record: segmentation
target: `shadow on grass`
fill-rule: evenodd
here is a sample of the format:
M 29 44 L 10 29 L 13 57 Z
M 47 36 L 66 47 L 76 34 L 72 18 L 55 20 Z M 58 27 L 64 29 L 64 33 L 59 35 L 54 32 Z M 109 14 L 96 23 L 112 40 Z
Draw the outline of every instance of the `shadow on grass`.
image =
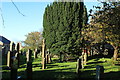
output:
M 99 61 L 95 62 L 91 62 L 87 63 L 89 66 L 89 64 L 93 64 L 104 63 L 102 61 Z
M 47 68 L 51 68 L 58 67 L 58 65 L 52 65 L 54 64 L 51 65 L 47 64 Z
M 9 72 L 2 72 L 2 79 L 0 80 L 11 80 L 10 77 L 11 73 Z M 17 73 L 17 76 L 21 76 L 21 79 L 17 79 L 20 80 L 26 80 L 26 71 L 21 71 Z
M 73 80 L 77 79 L 77 75 L 73 72 L 63 72 L 55 70 L 46 70 L 42 71 L 37 71 L 33 72 L 33 79 L 36 80 L 41 80 L 39 79 L 44 80 L 67 80 L 65 79 Z
M 41 71 L 33 71 L 33 76 L 32 74 L 33 78 L 32 80 L 95 80 L 95 75 L 92 74 L 95 73 L 95 70 L 89 70 L 81 72 L 79 75 L 74 72 L 62 72 L 58 70 L 45 70 Z M 104 75 L 102 79 L 100 80 L 114 80 L 112 79 L 116 80 L 120 80 L 120 76 L 118 75 L 120 75 L 120 71 L 116 72 L 114 72 L 104 73 Z M 18 76 L 21 76 L 21 79 L 19 80 L 27 80 L 26 77 L 26 71 L 22 71 L 18 73 Z M 5 73 L 3 73 L 4 77 L 3 75 L 2 80 L 10 80 L 10 72 L 7 72 L 7 74 Z M 69 69 L 68 67 L 67 69 Z
M 120 71 L 116 72 L 110 71 L 112 72 L 106 73 L 104 73 L 104 75 L 103 80 L 114 80 L 112 79 L 116 80 L 120 80 Z
M 41 67 L 43 65 L 41 64 L 32 64 L 33 67 Z
M 91 68 L 95 68 L 96 66 L 97 65 L 93 65 L 89 66 L 85 66 L 84 68 L 86 69 Z

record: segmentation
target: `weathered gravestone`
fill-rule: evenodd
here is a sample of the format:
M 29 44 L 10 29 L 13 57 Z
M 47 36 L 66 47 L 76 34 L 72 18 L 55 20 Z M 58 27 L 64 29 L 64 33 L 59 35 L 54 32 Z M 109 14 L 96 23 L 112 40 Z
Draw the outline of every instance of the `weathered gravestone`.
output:
M 7 58 L 7 66 L 11 69 L 10 72 L 11 70 L 10 75 L 10 79 L 12 80 L 16 80 L 17 78 L 17 72 L 18 64 L 17 66 L 18 62 L 18 61 L 15 56 L 16 51 L 15 50 L 15 45 L 12 41 L 10 45 L 10 50 L 8 51 Z
M 36 48 L 34 52 L 34 58 L 37 58 L 37 53 L 38 49 Z
M 12 52 L 8 51 L 7 58 L 7 66 L 10 67 L 11 63 L 11 53 Z
M 48 63 L 51 63 L 52 59 L 51 61 L 51 55 L 49 49 L 48 50 Z
M 20 62 L 20 44 L 18 42 L 16 48 L 17 54 L 18 66 L 19 68 Z
M 77 66 L 76 73 L 79 74 L 80 74 L 80 69 L 82 69 L 81 60 L 81 59 L 80 57 L 77 61 Z
M 84 53 L 84 65 L 86 65 L 87 59 L 87 53 Z
M 46 58 L 45 49 L 46 51 L 45 46 L 45 40 L 43 39 L 42 43 L 43 41 L 42 47 L 42 69 L 45 69 L 46 67 L 46 60 L 45 56 Z
M 7 58 L 7 65 L 10 69 L 13 62 L 12 57 L 14 56 L 15 46 L 15 45 L 12 41 L 10 44 L 10 50 L 8 51 Z
M 49 54 L 46 54 L 46 64 L 48 64 L 48 62 L 49 56 L 48 58 Z
M 84 52 L 82 52 L 81 59 L 81 64 L 83 70 L 84 67 Z
M 47 50 L 46 54 L 47 52 L 46 57 L 46 63 L 51 63 L 51 56 L 48 48 Z
M 85 47 L 84 52 L 84 65 L 86 65 L 87 59 L 87 54 L 88 56 L 87 49 Z
M 15 56 L 12 57 L 13 63 L 11 66 L 11 80 L 17 80 L 17 73 L 18 65 L 18 61 Z
M 94 53 L 92 46 L 90 52 L 91 56 L 93 56 L 93 51 Z
M 103 80 L 104 72 L 104 67 L 102 66 L 97 65 L 96 68 L 96 78 L 95 76 L 96 80 Z
M 26 69 L 27 73 L 27 80 L 32 80 L 32 51 L 29 49 L 27 53 L 27 71 Z

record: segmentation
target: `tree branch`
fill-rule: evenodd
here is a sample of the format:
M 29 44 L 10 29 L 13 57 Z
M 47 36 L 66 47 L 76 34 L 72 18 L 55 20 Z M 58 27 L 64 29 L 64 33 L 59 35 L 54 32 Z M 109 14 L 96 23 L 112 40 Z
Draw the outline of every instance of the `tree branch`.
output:
M 1 15 L 0 13 L 2 20 L 2 24 L 5 29 L 4 20 L 2 12 L 2 9 L 0 7 L 0 9 Z
M 12 3 L 20 14 L 23 16 L 24 16 L 26 15 L 22 14 L 16 5 L 13 1 L 14 0 L 11 0 Z

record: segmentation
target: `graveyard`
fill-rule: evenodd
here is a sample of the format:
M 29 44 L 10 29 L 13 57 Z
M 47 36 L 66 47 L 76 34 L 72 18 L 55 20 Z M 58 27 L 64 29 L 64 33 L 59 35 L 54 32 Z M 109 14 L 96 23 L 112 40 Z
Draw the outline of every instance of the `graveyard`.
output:
M 51 3 L 45 3 L 45 4 L 34 2 L 36 3 L 24 3 L 20 2 L 21 5 L 25 4 L 24 5 L 23 9 L 26 8 L 24 11 L 31 14 L 31 18 L 26 17 L 21 12 L 17 6 L 18 3 L 11 0 L 11 3 L 24 18 L 19 19 L 12 22 L 13 15 L 10 20 L 10 24 L 15 23 L 21 27 L 21 31 L 16 25 L 16 31 L 11 25 L 9 30 L 11 35 L 15 35 L 19 40 L 15 42 L 11 40 L 9 40 L 2 36 L 0 36 L 0 57 L 2 56 L 0 68 L 0 79 L 3 80 L 114 80 L 120 80 L 120 28 L 119 24 L 120 20 L 120 1 L 116 2 L 107 2 L 96 0 L 102 4 L 99 5 L 94 5 L 94 2 L 92 5 L 93 8 L 89 8 L 90 4 L 86 6 L 87 3 L 81 0 L 70 0 L 73 2 L 67 2 L 63 0 L 56 0 Z M 42 24 L 41 31 L 39 30 L 34 31 L 35 27 L 33 26 L 40 26 L 36 24 L 38 23 Z M 24 40 L 18 34 L 22 34 L 24 30 L 26 34 Z M 43 12 L 39 12 L 33 11 L 38 9 L 38 6 L 32 6 L 35 5 L 40 5 L 38 11 L 44 8 Z M 4 17 L 1 13 L 2 21 L 4 27 Z M 37 13 L 42 16 L 41 18 L 34 13 Z M 8 10 L 9 8 L 6 3 L 4 3 Z M 35 21 L 34 25 L 30 25 Z M 36 19 L 40 18 L 40 21 Z M 30 4 L 32 7 L 30 9 Z M 2 9 L 0 7 L 1 11 L 2 13 Z M 9 12 L 14 12 L 12 10 Z M 28 10 L 32 12 L 28 12 Z M 16 23 L 19 22 L 19 24 Z
M 19 54 L 19 66 L 18 68 L 18 63 L 12 62 L 14 63 L 14 66 L 10 68 L 7 66 L 11 66 L 6 64 L 8 64 L 8 59 L 7 55 L 4 55 L 2 58 L 2 80 L 11 80 L 12 77 L 12 80 L 16 80 L 14 77 L 16 76 L 17 80 L 37 80 L 41 79 L 42 80 L 67 80 L 65 79 L 74 80 L 102 80 L 112 80 L 114 78 L 115 80 L 119 80 L 120 78 L 119 73 L 120 75 L 120 61 L 119 57 L 117 61 L 113 61 L 111 58 L 107 58 L 103 56 L 99 55 L 88 56 L 87 59 L 86 64 L 82 65 L 84 67 L 79 67 L 78 69 L 78 63 L 77 59 L 72 60 L 68 61 L 60 62 L 58 57 L 52 57 L 50 63 L 47 63 L 47 60 L 44 64 L 44 68 L 43 69 L 42 58 L 43 55 L 38 54 L 36 58 L 31 50 L 28 50 L 29 56 L 32 56 L 28 58 L 27 59 L 25 54 Z M 101 66 L 105 67 L 104 68 L 101 78 L 99 79 L 96 78 L 97 75 L 100 75 L 98 70 L 98 73 L 97 70 L 96 66 L 99 66 L 97 65 Z M 15 73 L 14 75 L 15 71 L 11 71 L 13 67 L 14 70 L 16 70 L 16 74 Z M 80 61 L 79 64 L 80 66 L 81 65 Z M 19 51 L 19 47 L 17 47 L 18 49 Z M 44 49 L 43 50 L 44 52 Z M 28 57 L 28 54 L 27 55 Z

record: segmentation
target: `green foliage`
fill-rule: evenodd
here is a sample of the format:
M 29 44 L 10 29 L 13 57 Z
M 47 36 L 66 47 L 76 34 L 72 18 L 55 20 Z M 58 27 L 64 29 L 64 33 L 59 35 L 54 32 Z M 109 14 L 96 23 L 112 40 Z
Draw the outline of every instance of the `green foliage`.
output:
M 86 7 L 85 7 L 83 2 L 53 2 L 53 4 L 47 6 L 45 10 L 43 24 L 44 29 L 43 32 L 43 36 L 46 40 L 46 47 L 49 48 L 51 53 L 59 54 L 61 53 L 78 54 L 81 52 L 79 51 L 81 46 L 80 44 L 82 42 L 80 41 L 81 35 L 81 29 L 84 23 L 84 26 L 87 22 L 87 14 Z
M 120 5 L 119 7 L 120 3 L 118 2 L 112 2 L 106 3 L 108 2 L 104 2 L 101 4 L 105 7 L 99 7 L 101 9 L 97 10 L 99 8 L 97 7 L 96 8 L 97 11 L 94 13 L 92 17 L 94 18 L 91 20 L 91 25 L 94 26 L 90 29 L 94 29 L 93 31 L 99 33 L 95 35 L 99 35 L 101 38 L 98 37 L 98 39 L 97 36 L 94 38 L 101 40 L 105 41 L 111 44 L 112 45 L 114 46 L 112 47 L 120 46 L 120 29 L 119 25 L 120 21 Z M 95 28 L 96 28 L 97 28 L 96 31 Z
M 42 41 L 42 34 L 39 32 L 31 32 L 26 35 L 26 40 L 24 42 L 26 50 L 27 49 L 35 50 L 37 47 L 39 49 L 41 47 Z
M 89 27 L 84 31 L 87 31 L 86 36 L 87 34 L 88 39 L 92 41 L 90 42 L 98 43 L 102 42 L 104 43 L 106 42 L 111 44 L 114 48 L 114 60 L 117 60 L 118 52 L 118 50 L 120 46 L 120 25 L 119 27 L 120 19 L 120 3 L 119 1 L 117 2 L 102 2 L 102 4 L 104 7 L 95 6 L 96 10 L 92 15 L 92 17 Z

